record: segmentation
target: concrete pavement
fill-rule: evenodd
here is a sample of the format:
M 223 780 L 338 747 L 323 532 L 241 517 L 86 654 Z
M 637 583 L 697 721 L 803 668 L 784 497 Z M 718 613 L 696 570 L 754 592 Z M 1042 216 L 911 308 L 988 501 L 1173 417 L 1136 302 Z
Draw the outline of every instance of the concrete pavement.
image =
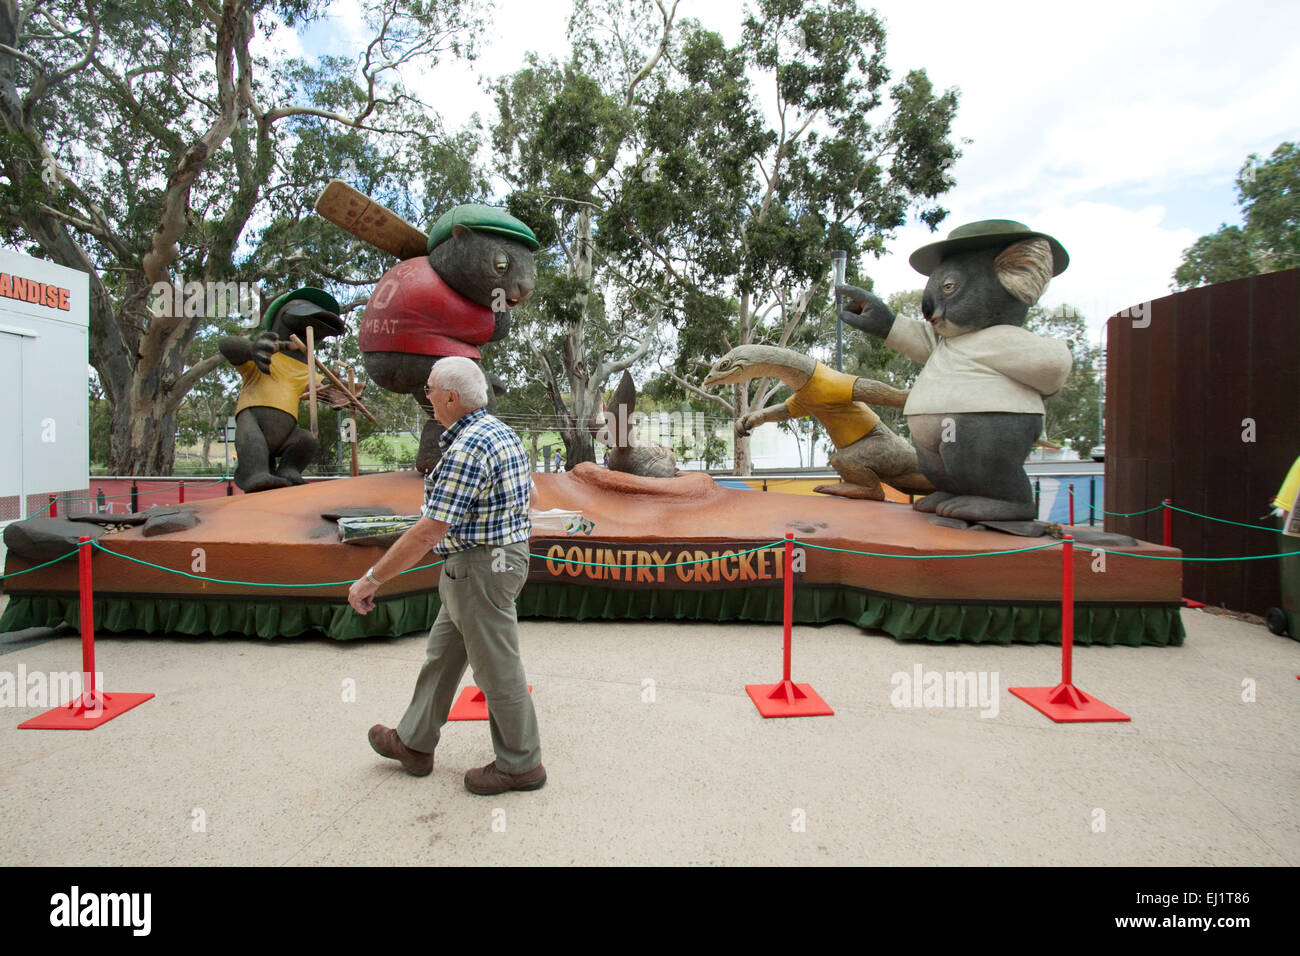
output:
M 837 711 L 833 718 L 760 719 L 743 687 L 780 675 L 780 626 L 743 624 L 523 621 L 520 641 L 538 712 L 549 782 L 542 791 L 479 798 L 464 791 L 463 773 L 492 759 L 486 723 L 449 723 L 431 777 L 413 779 L 369 749 L 365 732 L 372 723 L 396 724 L 408 700 L 424 647 L 424 635 L 364 642 L 104 636 L 96 646 L 108 690 L 153 691 L 158 697 L 94 731 L 19 731 L 16 725 L 46 708 L 0 706 L 0 865 L 699 864 L 881 864 L 1292 865 L 1300 862 L 1300 743 L 1300 644 L 1228 617 L 1184 611 L 1188 640 L 1183 648 L 1079 648 L 1075 657 L 1075 684 L 1132 716 L 1131 724 L 1056 725 L 1009 694 L 1009 686 L 1056 683 L 1059 647 L 908 644 L 848 625 L 795 628 L 794 678 L 811 684 Z M 0 634 L 0 673 L 80 670 L 80 639 L 69 633 L 37 643 Z M 928 707 L 903 692 L 919 664 L 923 673 L 981 672 L 995 706 Z

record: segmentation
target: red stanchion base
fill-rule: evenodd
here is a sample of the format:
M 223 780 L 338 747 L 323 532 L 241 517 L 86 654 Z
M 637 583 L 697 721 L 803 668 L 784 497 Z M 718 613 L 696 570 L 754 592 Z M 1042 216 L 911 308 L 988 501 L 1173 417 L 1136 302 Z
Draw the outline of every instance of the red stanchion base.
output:
M 67 704 L 55 708 L 18 725 L 18 729 L 34 729 L 87 730 L 93 729 L 154 697 L 154 693 L 99 692 L 93 697 L 88 693 Z
M 1130 717 L 1095 698 L 1084 693 L 1071 684 L 1062 683 L 1052 687 L 1018 687 L 1008 688 L 1009 692 L 1056 722 L 1130 722 Z
M 763 718 L 834 715 L 834 710 L 807 684 L 796 684 L 790 681 L 783 681 L 772 685 L 746 685 L 746 690 Z
M 464 689 L 453 706 L 448 716 L 448 720 L 488 720 L 489 716 L 487 703 L 483 692 L 475 686 L 471 685 Z M 533 685 L 528 685 L 529 693 L 533 691 Z

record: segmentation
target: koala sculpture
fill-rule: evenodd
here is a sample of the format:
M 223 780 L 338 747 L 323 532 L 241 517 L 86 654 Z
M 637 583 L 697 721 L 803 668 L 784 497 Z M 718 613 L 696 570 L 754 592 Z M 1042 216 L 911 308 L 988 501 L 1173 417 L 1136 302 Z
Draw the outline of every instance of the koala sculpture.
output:
M 310 325 L 316 340 L 345 332 L 337 301 L 325 291 L 305 286 L 279 296 L 267 307 L 260 330 L 255 337 L 229 336 L 218 341 L 219 352 L 242 374 L 243 380 L 236 408 L 236 446 L 238 461 L 234 482 L 242 490 L 249 493 L 304 483 L 302 472 L 310 463 L 318 447 L 317 438 L 297 424 L 298 407 L 313 371 L 307 368 L 307 355 L 285 350 L 291 335 L 303 336 Z
M 438 441 L 442 428 L 433 417 L 424 392 L 431 366 L 441 357 L 458 356 L 481 360 L 480 345 L 507 337 L 511 310 L 532 295 L 536 276 L 534 255 L 540 244 L 530 227 L 500 208 L 477 204 L 461 204 L 441 215 L 427 235 L 339 180 L 332 180 L 315 203 L 318 214 L 401 261 L 383 275 L 367 303 L 359 330 L 358 343 L 368 375 L 384 390 L 411 395 L 430 418 L 423 427 L 415 467 L 428 474 L 441 456 Z M 489 410 L 495 409 L 495 397 L 505 390 L 489 376 Z
M 945 240 L 920 247 L 908 260 L 917 271 L 929 277 L 921 303 L 925 321 L 896 317 L 878 297 L 853 286 L 836 287 L 849 301 L 839 316 L 849 325 L 884 340 L 886 345 L 925 365 L 903 406 L 922 472 L 938 490 L 914 503 L 916 510 L 969 521 L 1022 521 L 1037 517 L 1032 488 L 1022 465 L 1043 427 L 1043 398 L 1060 390 L 1070 373 L 1073 359 L 1066 343 L 1024 330 L 1027 310 L 1068 265 L 1068 254 L 1057 240 L 1012 220 L 987 220 L 959 226 Z

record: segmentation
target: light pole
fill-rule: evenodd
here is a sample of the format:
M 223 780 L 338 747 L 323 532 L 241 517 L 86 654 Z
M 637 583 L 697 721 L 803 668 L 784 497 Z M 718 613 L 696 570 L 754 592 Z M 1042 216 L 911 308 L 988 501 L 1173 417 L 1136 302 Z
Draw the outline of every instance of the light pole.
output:
M 847 252 L 843 250 L 836 250 L 831 253 L 832 279 L 834 287 L 841 285 L 845 282 Z M 842 372 L 842 354 L 843 350 L 842 321 L 839 316 L 842 303 L 840 294 L 836 291 L 834 299 L 837 327 L 836 370 Z

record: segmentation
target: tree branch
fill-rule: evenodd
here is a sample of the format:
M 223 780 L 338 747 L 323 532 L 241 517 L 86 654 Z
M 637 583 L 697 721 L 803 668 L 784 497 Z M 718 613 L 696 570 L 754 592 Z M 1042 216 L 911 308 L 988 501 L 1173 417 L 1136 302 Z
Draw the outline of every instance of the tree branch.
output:
M 663 3 L 659 0 L 655 0 L 656 5 L 660 12 L 663 22 L 663 32 L 659 44 L 651 57 L 629 83 L 624 96 L 624 109 L 630 108 L 635 90 L 651 73 L 667 49 L 672 25 L 679 0 L 674 0 L 671 11 L 665 11 Z
M 169 414 L 177 410 L 192 387 L 202 378 L 225 362 L 224 356 L 219 351 L 194 364 L 189 368 L 176 380 L 171 389 L 162 414 Z
M 660 372 L 667 375 L 687 390 L 703 398 L 721 405 L 735 417 L 735 406 L 715 394 L 707 392 L 675 374 L 672 370 L 661 368 Z
M 590 377 L 589 382 L 596 383 L 602 383 L 615 374 L 629 368 L 647 354 L 652 343 L 647 339 L 637 344 L 637 348 L 632 354 L 621 359 L 610 362 L 599 362 L 595 371 Z

